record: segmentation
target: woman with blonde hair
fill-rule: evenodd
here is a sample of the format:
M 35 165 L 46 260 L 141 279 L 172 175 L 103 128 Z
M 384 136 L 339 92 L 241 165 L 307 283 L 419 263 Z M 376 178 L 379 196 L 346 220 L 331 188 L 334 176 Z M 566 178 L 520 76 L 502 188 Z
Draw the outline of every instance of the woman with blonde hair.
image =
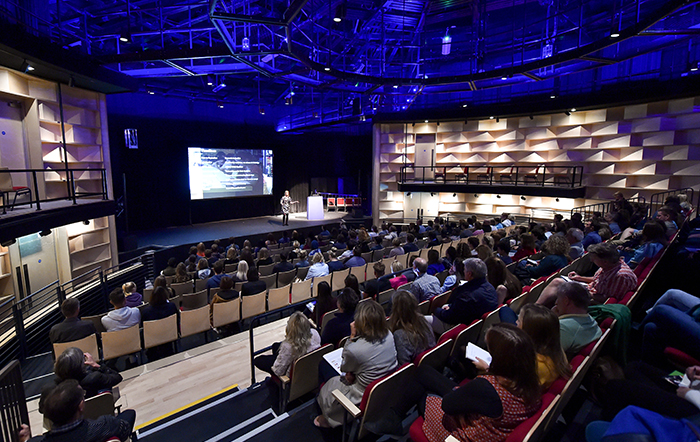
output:
M 520 311 L 517 322 L 517 326 L 527 333 L 532 339 L 535 347 L 537 362 L 537 370 L 540 383 L 543 390 L 547 390 L 558 377 L 569 378 L 571 374 L 570 366 L 561 345 L 559 320 L 556 314 L 549 309 L 542 305 L 531 303 L 524 305 Z
M 405 290 L 400 290 L 392 297 L 392 309 L 389 321 L 389 328 L 393 334 L 397 355 L 399 365 L 410 362 L 419 354 L 425 350 L 434 346 L 436 341 L 431 327 L 422 315 L 418 312 L 418 303 L 416 297 L 411 293 Z
M 342 405 L 335 399 L 332 392 L 337 389 L 356 405 L 360 404 L 362 397 L 367 386 L 374 381 L 383 377 L 396 368 L 397 364 L 396 351 L 393 336 L 388 327 L 383 308 L 375 300 L 368 300 L 359 304 L 355 311 L 354 321 L 351 325 L 351 334 L 343 349 L 341 371 L 346 375 L 333 377 L 322 387 L 317 400 L 323 413 L 314 419 L 314 425 L 326 428 L 342 426 L 345 411 Z
M 238 263 L 237 271 L 232 277 L 235 283 L 236 282 L 242 282 L 247 281 L 247 273 L 249 269 L 249 266 L 247 262 L 248 261 L 242 260 Z
M 483 261 L 487 261 L 485 260 L 492 256 L 493 256 L 493 250 L 488 246 L 484 244 L 480 244 L 482 245 L 477 246 L 475 250 L 477 254 L 477 257 Z
M 128 282 L 122 285 L 122 287 L 126 300 L 126 305 L 129 307 L 138 307 L 143 303 L 143 299 L 142 295 L 137 292 L 137 285 L 133 282 Z
M 260 355 L 254 358 L 254 365 L 261 370 L 279 376 L 289 376 L 293 362 L 300 357 L 320 347 L 321 340 L 320 336 L 316 330 L 312 328 L 310 322 L 302 312 L 297 311 L 291 315 L 287 323 L 285 333 L 285 339 L 280 343 L 274 343 L 272 346 L 273 355 Z
M 324 262 L 323 253 L 315 253 L 312 257 L 310 266 L 305 280 L 311 279 L 315 277 L 325 276 L 329 274 L 329 266 Z

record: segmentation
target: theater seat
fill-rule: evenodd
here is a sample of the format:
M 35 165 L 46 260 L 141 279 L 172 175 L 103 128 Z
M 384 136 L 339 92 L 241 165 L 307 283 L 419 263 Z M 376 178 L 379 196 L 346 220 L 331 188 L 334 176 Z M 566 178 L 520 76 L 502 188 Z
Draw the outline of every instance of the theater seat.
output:
M 673 364 L 678 367 L 682 367 L 684 368 L 697 365 L 700 365 L 700 361 L 680 350 L 672 347 L 668 347 L 664 349 L 664 354 L 669 360 Z

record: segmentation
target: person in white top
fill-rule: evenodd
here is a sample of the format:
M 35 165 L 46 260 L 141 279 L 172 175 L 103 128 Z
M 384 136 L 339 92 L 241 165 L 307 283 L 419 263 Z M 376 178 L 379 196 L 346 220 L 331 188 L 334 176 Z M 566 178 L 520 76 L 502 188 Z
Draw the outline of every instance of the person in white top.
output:
M 140 324 L 141 317 L 139 309 L 126 306 L 126 301 L 124 293 L 121 288 L 116 288 L 110 293 L 109 297 L 110 303 L 116 308 L 100 319 L 107 332 L 115 331 L 124 329 Z

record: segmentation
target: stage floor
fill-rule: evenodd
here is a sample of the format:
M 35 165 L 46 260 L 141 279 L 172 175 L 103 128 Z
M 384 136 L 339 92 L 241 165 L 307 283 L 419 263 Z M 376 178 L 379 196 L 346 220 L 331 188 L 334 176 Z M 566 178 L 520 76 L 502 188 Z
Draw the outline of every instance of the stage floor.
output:
M 318 226 L 344 219 L 347 222 L 364 220 L 351 217 L 351 213 L 343 212 L 325 212 L 325 220 L 310 221 L 306 219 L 306 212 L 290 213 L 289 226 L 283 226 L 281 216 L 269 216 L 232 220 L 228 220 L 185 226 L 180 226 L 157 230 L 133 232 L 137 239 L 139 248 L 150 246 L 161 246 L 166 247 L 232 237 L 243 237 L 272 232 L 291 231 L 295 229 Z

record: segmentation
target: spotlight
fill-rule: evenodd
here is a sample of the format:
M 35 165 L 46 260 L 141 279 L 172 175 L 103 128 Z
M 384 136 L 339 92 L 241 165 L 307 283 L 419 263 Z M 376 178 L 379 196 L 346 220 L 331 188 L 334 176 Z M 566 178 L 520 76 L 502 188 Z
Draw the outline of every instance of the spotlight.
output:
M 407 192 L 406 196 L 411 196 L 411 192 Z
M 217 101 L 217 107 L 221 109 L 224 107 L 223 103 L 219 101 L 218 103 Z
M 209 86 L 213 86 L 214 82 L 214 77 L 211 75 L 207 75 L 206 77 L 207 83 L 205 83 Z
M 335 13 L 333 19 L 334 22 L 339 23 L 345 18 L 345 5 L 346 4 L 342 3 L 336 8 Z
M 20 71 L 27 73 L 35 70 L 35 68 L 28 63 L 27 60 L 24 60 L 21 65 L 20 67 Z
M 328 65 L 324 67 L 324 71 L 328 71 L 327 72 L 331 71 L 331 67 Z
M 126 43 L 131 42 L 131 35 L 130 31 L 126 30 L 127 31 L 124 31 L 120 34 L 119 41 Z
M 90 223 L 90 221 L 88 220 L 84 220 L 83 223 L 85 225 L 89 225 Z
M 155 93 L 155 92 L 151 90 L 146 91 L 149 93 L 147 94 L 154 95 Z
M 556 198 L 555 201 L 558 202 L 561 200 L 558 198 Z
M 313 112 L 313 118 L 318 118 L 318 114 L 317 112 Z
M 44 237 L 49 235 L 53 232 L 49 229 L 45 230 L 44 230 L 40 232 L 39 231 L 40 236 Z
M 428 123 L 430 121 L 428 120 L 424 120 L 424 123 Z
M 613 30 L 610 35 L 611 38 L 619 38 L 620 36 L 620 35 L 619 31 L 615 30 Z
M 465 108 L 469 106 L 467 104 L 463 104 L 462 107 Z
M 553 94 L 549 96 L 551 97 L 549 98 L 553 99 L 557 98 L 557 96 Z
M 520 199 L 524 201 L 526 200 L 526 197 L 525 196 L 521 196 Z
M 698 63 L 696 62 L 691 62 L 690 64 L 689 71 L 693 72 L 698 71 Z
M 398 85 L 393 85 L 393 88 L 396 89 L 400 86 Z
M 565 115 L 569 116 L 572 114 L 568 111 L 563 112 L 565 113 Z
M 250 40 L 248 37 L 244 37 L 242 40 L 242 50 L 245 51 L 250 51 Z
M 449 55 L 451 51 L 451 36 L 450 36 L 446 34 L 442 39 L 442 52 L 441 50 L 442 55 Z
M 489 119 L 494 119 L 495 117 L 494 116 L 490 116 Z
M 495 196 L 499 199 L 502 197 L 499 195 Z
M 573 108 L 570 110 L 572 113 L 577 111 L 577 109 L 575 108 Z
M 259 109 L 259 113 L 262 115 L 265 115 L 265 111 L 264 108 L 260 107 Z
M 213 88 L 212 91 L 213 92 L 215 93 L 226 87 L 225 79 L 222 77 L 218 85 Z
M 508 77 L 507 76 L 503 76 L 502 78 L 501 76 L 501 80 L 505 80 L 504 81 L 508 79 Z
M 454 192 L 452 196 L 455 197 L 458 195 L 455 193 Z

